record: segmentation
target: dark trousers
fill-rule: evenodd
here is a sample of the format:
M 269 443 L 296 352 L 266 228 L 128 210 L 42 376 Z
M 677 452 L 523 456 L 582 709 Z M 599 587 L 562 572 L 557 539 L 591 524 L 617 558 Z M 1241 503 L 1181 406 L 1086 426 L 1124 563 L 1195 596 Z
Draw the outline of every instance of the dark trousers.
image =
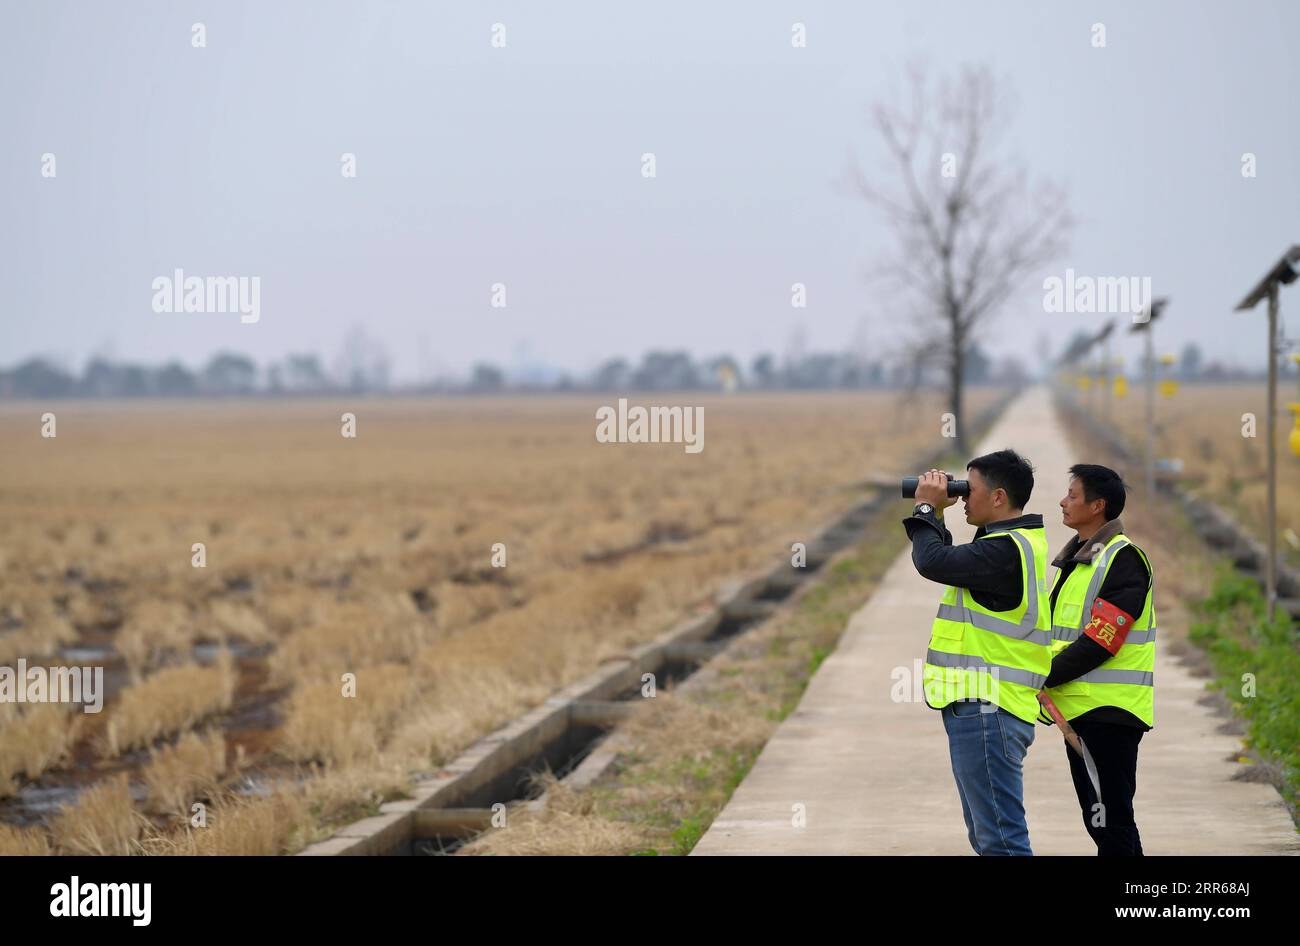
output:
M 1137 747 L 1144 732 L 1136 727 L 1077 719 L 1070 724 L 1088 748 L 1098 772 L 1102 796 L 1102 809 L 1096 808 L 1098 800 L 1082 759 L 1067 744 L 1066 749 L 1072 777 L 1086 828 L 1097 846 L 1099 856 L 1142 856 L 1143 852 L 1133 810 L 1133 799 L 1136 788 Z

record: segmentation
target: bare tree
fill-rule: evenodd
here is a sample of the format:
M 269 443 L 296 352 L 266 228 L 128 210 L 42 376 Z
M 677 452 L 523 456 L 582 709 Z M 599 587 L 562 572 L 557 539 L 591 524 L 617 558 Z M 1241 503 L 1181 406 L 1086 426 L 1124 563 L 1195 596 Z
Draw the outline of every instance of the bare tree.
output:
M 978 327 L 992 317 L 1029 272 L 1063 252 L 1072 222 L 1063 190 L 1046 182 L 1031 187 L 1021 166 L 1002 152 L 1002 141 L 1011 109 L 1005 95 L 986 66 L 966 66 L 933 88 L 924 68 L 908 69 L 909 93 L 898 106 L 880 102 L 872 109 L 872 123 L 883 139 L 900 186 L 888 189 L 876 186 L 854 162 L 848 171 L 851 190 L 882 210 L 898 242 L 898 254 L 872 272 L 903 290 L 912 316 L 925 334 L 911 345 L 911 357 L 921 364 L 937 356 L 946 371 L 949 407 L 956 419 L 958 447 L 968 449 L 963 412 L 963 386 L 967 355 Z M 944 339 L 936 349 L 935 328 Z
M 384 391 L 388 389 L 392 362 L 387 350 L 379 340 L 370 336 L 359 324 L 355 324 L 348 332 L 334 362 L 334 373 L 344 387 L 354 392 Z

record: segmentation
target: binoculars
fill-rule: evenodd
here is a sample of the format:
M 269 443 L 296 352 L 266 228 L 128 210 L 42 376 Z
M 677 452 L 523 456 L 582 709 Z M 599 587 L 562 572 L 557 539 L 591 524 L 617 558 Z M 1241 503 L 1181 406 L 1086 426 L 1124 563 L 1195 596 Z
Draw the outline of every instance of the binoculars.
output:
M 969 495 L 970 489 L 968 480 L 952 479 L 947 480 L 947 496 L 952 497 L 964 497 Z M 902 478 L 901 485 L 901 495 L 905 498 L 914 498 L 920 478 L 916 476 Z

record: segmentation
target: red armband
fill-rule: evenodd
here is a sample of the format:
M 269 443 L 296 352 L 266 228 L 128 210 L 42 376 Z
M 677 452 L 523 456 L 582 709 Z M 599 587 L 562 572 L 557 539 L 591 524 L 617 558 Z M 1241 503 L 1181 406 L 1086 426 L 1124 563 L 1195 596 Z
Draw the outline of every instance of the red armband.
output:
M 1096 598 L 1091 613 L 1091 620 L 1083 629 L 1083 633 L 1106 649 L 1113 657 L 1122 646 L 1134 621 L 1132 616 L 1101 598 Z

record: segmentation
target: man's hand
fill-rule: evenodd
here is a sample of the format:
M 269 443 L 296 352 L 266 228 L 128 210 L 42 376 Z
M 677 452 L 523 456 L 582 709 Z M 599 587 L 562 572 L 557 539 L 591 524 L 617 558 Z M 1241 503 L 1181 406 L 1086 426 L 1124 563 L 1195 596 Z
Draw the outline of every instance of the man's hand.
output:
M 939 510 L 952 505 L 957 502 L 957 497 L 949 497 L 947 491 L 948 474 L 943 471 L 932 469 L 921 476 L 915 494 L 915 498 L 918 503 L 927 502 Z

